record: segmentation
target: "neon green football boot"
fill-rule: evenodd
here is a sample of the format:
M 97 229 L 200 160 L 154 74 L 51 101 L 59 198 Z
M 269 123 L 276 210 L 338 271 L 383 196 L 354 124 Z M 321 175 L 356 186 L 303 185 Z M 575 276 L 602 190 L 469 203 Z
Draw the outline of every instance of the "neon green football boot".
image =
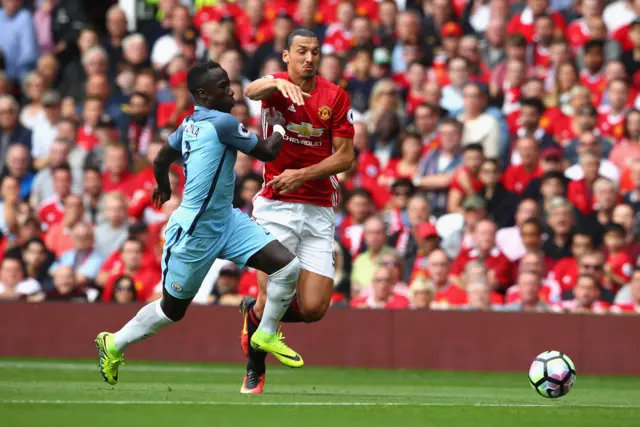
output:
M 274 334 L 269 334 L 259 329 L 251 336 L 251 345 L 254 349 L 263 351 L 271 354 L 279 360 L 284 365 L 293 368 L 299 368 L 303 366 L 304 362 L 301 356 L 284 343 L 284 338 L 281 332 Z
M 118 384 L 118 370 L 120 365 L 124 363 L 123 355 L 117 348 L 114 342 L 113 334 L 108 332 L 101 332 L 97 337 L 95 341 L 99 354 L 99 371 L 106 382 L 112 385 Z

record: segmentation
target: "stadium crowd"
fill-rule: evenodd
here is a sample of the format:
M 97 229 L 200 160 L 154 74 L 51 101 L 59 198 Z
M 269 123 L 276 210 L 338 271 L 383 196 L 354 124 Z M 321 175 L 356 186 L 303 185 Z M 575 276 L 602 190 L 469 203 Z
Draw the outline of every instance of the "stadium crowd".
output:
M 61 300 L 124 303 L 154 299 L 161 293 L 161 260 L 164 224 L 179 202 L 185 175 L 177 164 L 171 174 L 173 197 L 159 210 L 152 206 L 153 159 L 170 134 L 194 109 L 186 84 L 186 70 L 198 60 L 217 60 L 230 76 L 237 103 L 232 112 L 249 129 L 260 135 L 260 104 L 244 98 L 243 88 L 250 81 L 285 69 L 280 56 L 288 32 L 300 26 L 317 33 L 323 53 L 318 73 L 347 90 L 353 106 L 357 160 L 350 171 L 339 176 L 343 196 L 337 209 L 334 306 L 364 308 L 640 313 L 640 0 L 566 0 L 379 0 L 218 0 L 155 0 L 154 19 L 132 25 L 124 11 L 111 1 L 84 2 L 69 0 L 1 0 L 0 19 L 0 257 L 0 299 L 38 301 Z M 256 272 L 217 260 L 195 302 L 235 306 L 244 295 L 257 294 Z M 262 164 L 238 152 L 235 206 L 250 214 L 253 198 L 262 186 Z

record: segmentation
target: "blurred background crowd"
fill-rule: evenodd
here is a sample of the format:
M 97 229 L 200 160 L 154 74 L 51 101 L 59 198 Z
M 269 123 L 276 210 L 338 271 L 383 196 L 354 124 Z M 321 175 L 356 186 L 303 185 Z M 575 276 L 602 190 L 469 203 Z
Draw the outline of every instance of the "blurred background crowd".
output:
M 186 72 L 197 60 L 216 59 L 229 74 L 237 102 L 232 114 L 259 135 L 260 104 L 244 98 L 243 89 L 253 79 L 284 70 L 280 55 L 288 33 L 299 26 L 315 31 L 323 47 L 319 74 L 344 88 L 350 95 L 355 117 L 357 162 L 339 178 L 343 194 L 337 210 L 335 291 L 332 305 L 360 308 L 640 313 L 640 0 L 381 0 L 120 0 L 0 0 L 0 299 L 37 302 L 52 300 L 125 303 L 154 299 L 161 293 L 160 268 L 164 224 L 180 202 L 184 177 L 179 164 L 170 172 L 174 196 L 159 210 L 152 207 L 153 159 L 170 134 L 194 109 L 186 84 Z M 257 294 L 256 272 L 217 260 L 195 301 L 204 304 L 236 305 L 244 295 Z M 262 186 L 262 164 L 238 152 L 235 206 L 251 214 L 253 197 Z

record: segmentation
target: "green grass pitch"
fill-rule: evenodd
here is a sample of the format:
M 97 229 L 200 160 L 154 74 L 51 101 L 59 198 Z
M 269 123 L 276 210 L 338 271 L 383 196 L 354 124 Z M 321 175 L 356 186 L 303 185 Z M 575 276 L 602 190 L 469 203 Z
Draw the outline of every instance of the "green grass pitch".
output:
M 120 384 L 114 387 L 103 382 L 92 360 L 77 361 L 0 359 L 0 425 L 7 427 L 179 427 L 208 426 L 375 427 L 379 426 L 412 427 L 446 426 L 451 427 L 541 426 L 550 425 L 567 427 L 610 426 L 640 426 L 640 378 L 582 377 L 579 370 L 575 387 L 568 396 L 554 400 L 542 398 L 529 386 L 526 371 L 514 374 L 374 370 L 306 367 L 297 371 L 272 365 L 268 372 L 265 395 L 245 396 L 238 394 L 244 368 L 236 365 L 160 364 L 128 360 L 120 372 Z

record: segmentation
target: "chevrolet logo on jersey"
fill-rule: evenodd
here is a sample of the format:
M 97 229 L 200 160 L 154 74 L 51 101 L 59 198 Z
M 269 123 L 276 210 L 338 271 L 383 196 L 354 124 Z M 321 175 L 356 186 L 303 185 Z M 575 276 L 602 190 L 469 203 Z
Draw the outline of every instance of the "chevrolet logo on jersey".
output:
M 297 134 L 302 137 L 306 138 L 315 137 L 320 137 L 323 133 L 325 129 L 316 129 L 309 123 L 304 122 L 300 124 L 291 123 L 287 125 L 287 130 Z

